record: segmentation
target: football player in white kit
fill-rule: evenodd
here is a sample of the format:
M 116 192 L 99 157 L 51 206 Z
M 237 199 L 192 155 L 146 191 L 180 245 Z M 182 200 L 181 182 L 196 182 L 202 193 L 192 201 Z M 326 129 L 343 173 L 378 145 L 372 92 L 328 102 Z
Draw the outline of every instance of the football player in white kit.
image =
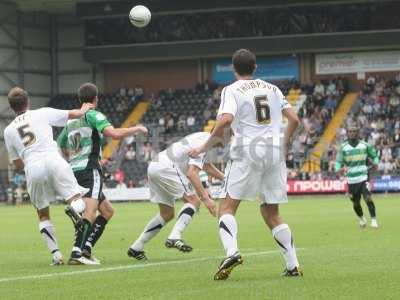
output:
M 49 204 L 54 201 L 57 195 L 69 202 L 77 213 L 84 211 L 84 203 L 81 197 L 87 190 L 79 186 L 68 163 L 61 157 L 56 143 L 53 139 L 52 126 L 64 127 L 69 119 L 81 118 L 93 105 L 89 104 L 85 105 L 79 110 L 59 110 L 47 107 L 35 110 L 29 110 L 29 101 L 27 92 L 21 88 L 15 87 L 8 93 L 8 100 L 11 108 L 17 116 L 6 128 L 4 132 L 5 142 L 10 158 L 18 169 L 25 169 L 27 187 L 31 202 L 37 211 L 39 219 L 39 230 L 48 248 L 53 256 L 53 265 L 63 264 L 63 258 L 58 246 L 54 227 L 50 219 Z
M 170 234 L 165 243 L 166 248 L 175 248 L 183 252 L 188 252 L 192 251 L 192 247 L 185 243 L 182 238 L 182 234 L 192 220 L 200 205 L 200 199 L 212 215 L 216 217 L 215 203 L 205 189 L 200 179 L 199 173 L 202 169 L 211 176 L 222 180 L 224 176 L 214 165 L 206 161 L 206 152 L 193 159 L 187 155 L 188 150 L 205 142 L 209 138 L 209 133 L 203 132 L 198 132 L 189 135 L 175 143 L 165 150 L 159 153 L 155 159 L 148 165 L 148 179 L 150 191 L 150 201 L 159 205 L 159 213 L 150 220 L 137 240 L 132 244 L 128 250 L 128 256 L 141 260 L 146 260 L 144 249 L 144 245 L 154 237 L 162 228 L 165 224 L 174 218 L 174 210 L 175 200 L 182 198 L 184 203 L 179 213 L 175 224 Z
M 287 182 L 285 156 L 290 139 L 300 120 L 277 86 L 258 79 L 252 79 L 256 66 L 256 59 L 253 53 L 245 49 L 240 49 L 234 53 L 232 60 L 237 81 L 222 90 L 217 123 L 209 139 L 202 145 L 189 151 L 189 156 L 194 157 L 208 150 L 213 145 L 215 138 L 221 137 L 225 129 L 232 128 L 234 135 L 230 150 L 231 159 L 225 170 L 224 198 L 219 205 L 219 234 L 227 256 L 221 263 L 214 277 L 215 280 L 226 280 L 233 268 L 243 262 L 237 243 L 237 226 L 235 215 L 241 200 L 251 200 L 258 197 L 261 202 L 260 212 L 282 252 L 286 265 L 283 275 L 288 276 L 302 276 L 297 258 L 292 236 L 289 226 L 285 224 L 279 214 L 279 204 L 287 202 L 286 184 Z M 283 127 L 283 115 L 288 121 L 285 134 L 281 134 Z

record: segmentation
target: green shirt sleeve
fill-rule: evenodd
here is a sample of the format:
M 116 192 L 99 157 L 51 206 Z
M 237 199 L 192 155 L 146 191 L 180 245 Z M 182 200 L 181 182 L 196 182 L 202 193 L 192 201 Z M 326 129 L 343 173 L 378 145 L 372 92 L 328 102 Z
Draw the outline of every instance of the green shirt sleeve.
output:
M 86 113 L 86 119 L 89 125 L 93 128 L 97 129 L 98 132 L 102 133 L 105 128 L 109 126 L 111 126 L 111 124 L 107 119 L 105 115 L 95 110 L 90 110 L 90 111 Z
M 337 173 L 340 170 L 344 162 L 343 159 L 343 147 L 341 146 L 338 152 L 336 157 L 335 170 Z
M 376 151 L 374 147 L 369 144 L 367 144 L 367 155 L 372 161 L 374 165 L 378 165 L 379 161 L 379 159 Z
M 57 143 L 59 148 L 64 149 L 68 148 L 67 147 L 68 137 L 67 131 L 65 126 L 57 139 Z

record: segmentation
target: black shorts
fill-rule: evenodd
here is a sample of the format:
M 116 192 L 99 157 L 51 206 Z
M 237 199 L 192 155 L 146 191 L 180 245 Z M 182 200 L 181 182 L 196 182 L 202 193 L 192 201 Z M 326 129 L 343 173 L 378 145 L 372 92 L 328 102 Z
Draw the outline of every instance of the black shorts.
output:
M 368 181 L 364 181 L 359 183 L 353 184 L 349 184 L 348 187 L 349 192 L 352 201 L 360 201 L 362 195 L 365 201 L 371 194 L 370 190 L 369 183 Z
M 105 201 L 105 196 L 102 190 L 103 188 L 103 177 L 101 171 L 97 169 L 84 169 L 86 170 L 76 171 L 74 173 L 79 185 L 81 185 L 81 186 L 89 189 L 89 191 L 84 197 L 92 198 L 98 200 L 100 204 L 104 199 Z

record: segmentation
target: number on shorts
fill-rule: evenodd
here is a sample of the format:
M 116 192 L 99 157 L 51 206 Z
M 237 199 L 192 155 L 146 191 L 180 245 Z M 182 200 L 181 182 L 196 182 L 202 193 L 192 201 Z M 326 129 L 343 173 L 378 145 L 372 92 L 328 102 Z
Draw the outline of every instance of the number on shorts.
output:
M 254 100 L 256 112 L 256 118 L 258 123 L 263 124 L 269 124 L 270 122 L 270 108 L 268 104 L 268 99 L 266 95 L 262 95 L 264 96 L 258 96 L 254 97 Z
M 18 132 L 24 146 L 25 147 L 26 147 L 30 146 L 36 142 L 36 138 L 34 134 L 30 129 L 29 124 L 25 124 L 17 128 Z

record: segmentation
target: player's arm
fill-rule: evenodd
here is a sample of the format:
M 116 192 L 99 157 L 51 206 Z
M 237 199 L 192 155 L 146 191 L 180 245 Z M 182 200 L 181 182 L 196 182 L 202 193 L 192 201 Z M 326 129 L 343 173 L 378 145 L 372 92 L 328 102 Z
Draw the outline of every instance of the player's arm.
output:
M 145 127 L 141 125 L 136 126 L 128 128 L 115 128 L 111 125 L 104 128 L 103 133 L 106 137 L 110 137 L 114 139 L 121 139 L 140 133 L 147 134 L 149 130 Z
M 114 128 L 111 123 L 107 120 L 106 116 L 100 112 L 94 110 L 90 111 L 86 114 L 86 119 L 90 126 L 95 129 L 99 132 L 103 133 L 104 136 L 113 138 L 114 139 L 122 139 L 126 137 L 134 135 L 141 132 L 147 135 L 148 131 L 146 127 L 140 125 L 128 128 Z
M 299 120 L 298 116 L 291 106 L 285 107 L 282 111 L 283 116 L 287 118 L 288 122 L 285 133 L 284 138 L 284 143 L 285 151 L 287 151 L 293 134 L 297 128 L 300 124 L 300 120 Z
M 377 152 L 374 147 L 369 144 L 367 146 L 367 155 L 368 157 L 371 161 L 373 165 L 373 170 L 376 171 L 378 170 L 379 158 Z
M 51 108 L 47 107 L 40 109 L 41 117 L 42 120 L 47 120 L 49 125 L 58 127 L 62 127 L 66 126 L 68 120 L 71 119 L 78 119 L 82 117 L 92 108 L 94 108 L 93 104 L 88 103 L 84 103 L 81 108 L 82 109 L 67 110 L 63 110 Z
M 199 172 L 201 170 L 198 166 L 194 165 L 189 165 L 189 168 L 186 174 L 187 177 L 193 186 L 197 194 L 200 198 L 200 199 L 204 204 L 212 215 L 216 217 L 216 207 L 215 203 L 210 197 L 206 190 L 204 188 L 202 184 L 200 179 Z
M 344 162 L 344 159 L 343 150 L 341 146 L 338 152 L 336 157 L 335 168 L 335 172 L 340 173 L 338 174 L 343 175 L 345 174 L 347 169 Z
M 22 159 L 21 160 L 12 142 L 12 137 L 7 129 L 4 132 L 4 139 L 7 151 L 8 151 L 10 161 L 12 161 L 16 168 L 16 169 L 20 170 L 24 169 L 24 163 Z
M 69 110 L 68 113 L 68 119 L 79 119 L 83 117 L 86 113 L 87 112 L 91 109 L 95 108 L 93 104 L 89 103 L 83 103 L 82 107 L 79 109 Z
M 219 170 L 214 164 L 210 163 L 205 163 L 203 169 L 206 173 L 214 178 L 216 178 L 220 180 L 223 180 L 224 178 L 224 173 Z

